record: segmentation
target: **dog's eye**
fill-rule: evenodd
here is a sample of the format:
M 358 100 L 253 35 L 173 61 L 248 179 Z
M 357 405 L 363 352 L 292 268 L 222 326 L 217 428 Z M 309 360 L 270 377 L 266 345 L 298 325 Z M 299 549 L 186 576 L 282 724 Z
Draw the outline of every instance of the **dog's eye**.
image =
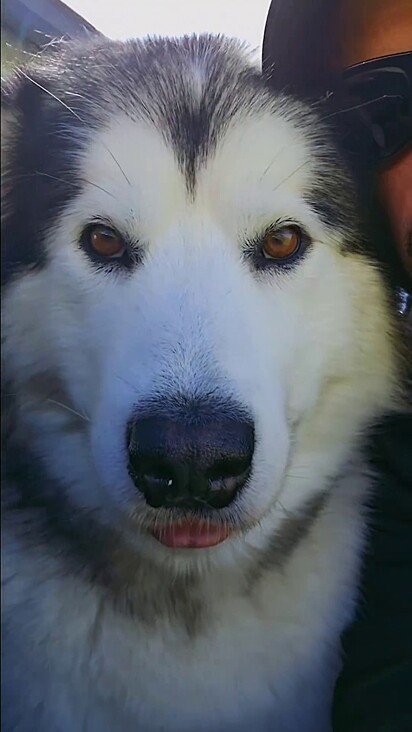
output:
M 269 232 L 264 236 L 261 247 L 262 254 L 266 259 L 279 260 L 284 260 L 290 258 L 298 252 L 302 244 L 302 233 L 297 226 L 285 226 L 274 231 Z
M 119 233 L 115 230 L 109 227 L 102 225 L 95 225 L 90 228 L 87 235 L 89 245 L 91 250 L 100 257 L 111 259 L 121 258 L 126 250 L 126 243 Z

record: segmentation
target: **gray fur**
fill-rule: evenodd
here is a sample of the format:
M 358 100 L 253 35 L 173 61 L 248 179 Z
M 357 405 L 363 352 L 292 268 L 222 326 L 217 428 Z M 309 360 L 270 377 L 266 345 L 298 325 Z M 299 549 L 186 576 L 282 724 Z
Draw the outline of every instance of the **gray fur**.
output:
M 263 578 L 265 573 L 274 569 L 281 571 L 286 568 L 289 559 L 295 550 L 305 539 L 315 523 L 319 514 L 324 508 L 327 502 L 328 491 L 320 491 L 301 506 L 298 512 L 283 519 L 276 533 L 271 539 L 265 549 L 259 553 L 256 564 L 250 574 L 249 592 L 253 591 L 254 584 Z

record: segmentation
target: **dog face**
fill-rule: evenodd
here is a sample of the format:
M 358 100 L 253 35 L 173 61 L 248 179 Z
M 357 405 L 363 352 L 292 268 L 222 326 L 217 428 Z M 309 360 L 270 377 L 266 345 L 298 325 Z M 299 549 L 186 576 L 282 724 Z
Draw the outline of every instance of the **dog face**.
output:
M 99 40 L 71 47 L 6 88 L 4 243 L 4 369 L 16 395 L 17 433 L 63 486 L 71 506 L 90 511 L 157 560 L 175 564 L 240 562 L 243 556 L 263 549 L 289 511 L 303 510 L 336 475 L 364 427 L 390 404 L 395 376 L 389 309 L 380 275 L 371 262 L 356 251 L 359 237 L 350 184 L 320 119 L 298 101 L 271 94 L 236 44 L 218 38 L 118 43 Z

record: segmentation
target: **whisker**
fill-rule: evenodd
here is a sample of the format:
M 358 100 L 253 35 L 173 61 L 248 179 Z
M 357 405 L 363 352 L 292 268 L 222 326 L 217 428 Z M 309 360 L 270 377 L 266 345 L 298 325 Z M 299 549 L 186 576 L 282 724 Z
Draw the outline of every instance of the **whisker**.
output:
M 51 91 L 44 87 L 39 83 L 32 78 L 21 69 L 20 68 L 19 73 L 23 75 L 28 81 L 32 83 L 43 91 L 51 97 L 65 108 L 79 120 L 79 121 L 84 122 L 84 120 L 70 107 L 58 97 L 51 92 Z
M 36 81 L 21 69 L 18 71 L 30 82 L 42 90 L 60 104 L 72 114 L 81 122 L 85 122 L 81 116 L 61 99 L 54 94 L 48 89 Z M 131 183 L 123 168 L 115 156 L 105 143 L 100 142 L 112 158 L 115 163 L 124 177 L 130 187 Z M 96 184 L 90 184 L 93 185 L 107 193 L 109 193 Z M 82 98 L 81 95 L 76 95 L 72 94 L 72 96 L 76 96 Z
M 261 182 L 272 166 L 283 152 L 285 148 L 286 147 L 284 147 L 279 150 L 263 172 L 262 177 L 261 175 L 260 180 Z
M 294 480 L 310 480 L 312 479 L 310 475 L 308 475 L 296 474 L 287 472 L 286 474 L 285 472 L 285 478 L 290 478 Z
M 131 186 L 131 183 L 124 170 L 117 159 L 109 148 L 103 143 L 102 143 L 105 148 L 119 169 L 129 186 Z
M 67 185 L 70 185 L 77 188 L 77 184 L 72 182 L 50 174 L 44 172 L 38 171 L 33 171 L 35 172 L 29 175 L 31 176 L 26 176 L 24 177 L 29 177 L 37 175 L 37 176 L 46 177 L 56 181 L 61 182 Z
M 289 180 L 301 169 L 306 165 L 308 164 L 308 161 L 304 161 L 287 176 L 281 180 L 278 184 L 273 190 L 274 191 L 275 191 L 282 185 Z
M 397 98 L 393 95 L 382 95 L 382 96 L 358 104 L 341 110 L 338 110 L 328 115 L 321 118 L 323 121 L 335 116 L 348 112 L 358 110 L 356 109 L 361 109 L 373 103 L 385 99 Z
M 118 197 L 117 197 L 111 192 L 99 185 L 87 179 L 85 179 L 82 175 L 81 180 L 84 182 L 104 192 L 115 200 L 118 201 Z
M 296 512 L 290 511 L 287 509 L 285 507 L 279 499 L 277 499 L 276 503 L 278 504 L 283 511 L 286 516 L 288 517 L 292 517 L 292 518 L 297 515 L 299 515 Z
M 65 404 L 56 400 L 49 398 L 46 401 L 56 405 L 80 418 L 84 421 L 89 423 L 90 419 L 86 416 L 77 411 Z
M 44 172 L 39 171 L 35 171 L 32 175 L 37 175 L 55 180 L 74 187 L 77 187 L 77 184 L 72 182 Z M 99 185 L 82 177 L 81 180 L 86 183 L 104 192 L 115 200 L 119 200 L 114 195 L 106 189 Z
M 123 383 L 129 387 L 136 393 L 138 393 L 137 389 L 136 388 L 132 383 L 125 379 L 121 376 L 117 374 L 116 373 L 115 378 L 116 378 L 123 382 Z

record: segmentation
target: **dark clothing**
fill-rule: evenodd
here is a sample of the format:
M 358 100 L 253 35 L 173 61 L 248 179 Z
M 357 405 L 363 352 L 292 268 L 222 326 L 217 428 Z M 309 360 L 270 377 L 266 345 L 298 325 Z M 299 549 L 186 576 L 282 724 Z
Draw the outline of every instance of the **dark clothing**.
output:
M 412 416 L 406 415 L 388 421 L 374 441 L 372 453 L 373 462 L 379 472 L 370 520 L 371 530 L 362 583 L 362 596 L 356 619 L 343 638 L 344 666 L 336 688 L 334 705 L 333 732 L 412 732 Z

